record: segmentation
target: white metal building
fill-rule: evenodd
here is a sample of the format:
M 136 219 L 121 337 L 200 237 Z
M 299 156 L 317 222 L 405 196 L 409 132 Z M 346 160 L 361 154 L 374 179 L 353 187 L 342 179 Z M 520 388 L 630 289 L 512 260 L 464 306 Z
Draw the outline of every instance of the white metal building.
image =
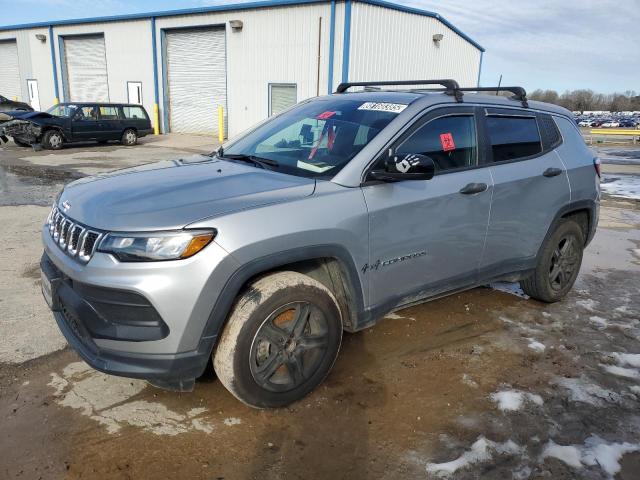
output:
M 438 14 L 379 0 L 268 0 L 250 3 L 228 4 L 204 8 L 0 27 L 0 95 L 28 102 L 37 109 L 47 109 L 56 102 L 102 101 L 142 103 L 153 118 L 157 108 L 160 132 L 218 133 L 217 106 L 223 106 L 229 136 L 233 135 L 303 99 L 332 92 L 341 81 L 454 78 L 463 86 L 475 86 L 479 79 L 483 48 Z

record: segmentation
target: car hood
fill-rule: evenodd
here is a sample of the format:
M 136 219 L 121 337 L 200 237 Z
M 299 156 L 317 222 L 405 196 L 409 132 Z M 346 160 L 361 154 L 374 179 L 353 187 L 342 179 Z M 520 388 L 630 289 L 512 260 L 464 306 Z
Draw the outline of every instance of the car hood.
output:
M 315 188 L 315 180 L 287 175 L 242 164 L 214 159 L 203 155 L 197 155 L 186 159 L 160 162 L 81 179 L 67 185 L 57 201 L 60 209 L 73 220 L 97 229 L 112 231 L 143 231 L 177 229 L 199 220 L 258 206 L 288 201 L 311 195 Z

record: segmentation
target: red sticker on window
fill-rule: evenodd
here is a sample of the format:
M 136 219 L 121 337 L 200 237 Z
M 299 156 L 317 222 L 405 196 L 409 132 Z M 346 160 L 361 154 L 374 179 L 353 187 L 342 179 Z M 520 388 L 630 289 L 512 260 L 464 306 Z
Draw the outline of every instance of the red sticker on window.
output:
M 444 134 L 440 134 L 440 139 L 443 151 L 447 152 L 448 151 L 454 150 L 456 149 L 454 141 L 451 133 L 442 133 Z
M 337 112 L 333 111 L 325 111 L 317 116 L 316 119 L 323 120 L 325 120 L 333 116 Z

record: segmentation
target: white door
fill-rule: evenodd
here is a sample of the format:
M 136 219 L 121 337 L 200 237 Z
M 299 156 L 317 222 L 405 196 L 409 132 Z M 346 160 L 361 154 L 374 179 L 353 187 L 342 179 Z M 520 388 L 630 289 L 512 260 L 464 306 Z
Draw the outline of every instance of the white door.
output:
M 213 134 L 218 135 L 217 107 L 221 106 L 225 108 L 226 118 L 226 73 L 225 32 L 224 28 L 208 28 L 204 29 L 169 31 L 166 36 L 167 66 L 167 84 L 168 88 L 170 128 L 172 132 Z
M 17 44 L 15 40 L 2 40 L 0 43 L 0 95 L 12 100 L 21 100 L 22 96 L 21 91 L 21 83 L 19 67 Z
M 29 95 L 29 102 L 32 108 L 36 111 L 41 111 L 39 96 L 38 85 L 37 80 L 27 80 L 27 83 Z
M 142 105 L 142 82 L 127 82 L 128 103 L 133 104 Z
M 64 38 L 66 85 L 66 101 L 77 102 L 109 102 L 109 95 L 104 35 L 69 37 Z

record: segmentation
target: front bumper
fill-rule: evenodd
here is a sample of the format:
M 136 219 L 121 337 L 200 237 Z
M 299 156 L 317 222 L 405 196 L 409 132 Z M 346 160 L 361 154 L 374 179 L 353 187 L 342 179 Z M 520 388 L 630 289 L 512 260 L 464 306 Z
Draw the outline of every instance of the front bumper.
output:
M 65 275 L 53 264 L 45 253 L 40 261 L 43 281 L 48 283 L 46 297 L 59 328 L 72 348 L 93 368 L 106 373 L 128 377 L 145 379 L 161 387 L 181 391 L 192 390 L 196 378 L 203 374 L 209 359 L 213 342 L 201 342 L 199 349 L 188 352 L 172 354 L 156 354 L 116 351 L 100 348 L 95 342 L 95 338 L 126 338 L 130 341 L 143 341 L 156 336 L 167 336 L 168 328 L 152 307 L 139 304 L 129 304 L 128 308 L 135 309 L 136 315 L 129 320 L 118 315 L 117 306 L 125 306 L 124 302 L 104 302 L 105 298 L 112 299 L 114 295 L 112 290 L 80 284 Z M 129 297 L 121 300 L 133 300 Z M 150 310 L 143 314 L 144 309 Z

